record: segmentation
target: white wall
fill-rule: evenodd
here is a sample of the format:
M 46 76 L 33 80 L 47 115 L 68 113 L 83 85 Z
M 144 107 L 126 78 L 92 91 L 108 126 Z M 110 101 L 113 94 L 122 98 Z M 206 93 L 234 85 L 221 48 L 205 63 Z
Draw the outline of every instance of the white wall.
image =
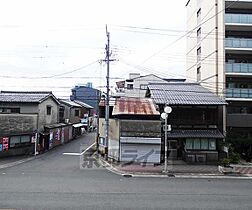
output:
M 197 82 L 197 68 L 200 64 L 201 68 L 201 85 L 207 88 L 220 96 L 223 96 L 224 89 L 225 85 L 224 68 L 225 61 L 224 44 L 225 31 L 224 18 L 224 12 L 223 10 L 225 1 L 221 0 L 191 0 L 187 6 L 187 30 L 189 31 L 195 29 L 192 33 L 188 35 L 187 40 L 187 81 L 193 82 Z M 201 7 L 201 25 L 197 25 L 197 12 Z M 200 63 L 197 63 L 197 48 L 201 46 L 201 59 Z M 200 26 L 201 28 L 201 41 L 197 43 L 197 31 Z M 215 3 L 218 3 L 216 8 Z

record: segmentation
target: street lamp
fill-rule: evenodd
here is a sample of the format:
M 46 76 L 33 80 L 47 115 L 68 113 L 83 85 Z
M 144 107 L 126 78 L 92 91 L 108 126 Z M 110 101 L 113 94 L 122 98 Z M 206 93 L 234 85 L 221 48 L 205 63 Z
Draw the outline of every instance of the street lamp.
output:
M 164 171 L 166 174 L 167 170 L 167 134 L 168 128 L 167 124 L 168 114 L 170 114 L 172 112 L 172 108 L 168 106 L 165 106 L 164 111 L 161 115 L 161 118 L 165 120 L 165 130 L 164 128 L 165 132 L 165 160 Z

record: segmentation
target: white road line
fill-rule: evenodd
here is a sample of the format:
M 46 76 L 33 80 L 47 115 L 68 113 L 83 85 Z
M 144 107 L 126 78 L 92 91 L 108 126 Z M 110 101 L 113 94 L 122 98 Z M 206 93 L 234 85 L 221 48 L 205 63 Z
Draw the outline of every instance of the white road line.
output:
M 94 143 L 91 145 L 82 152 L 80 153 L 63 153 L 63 155 L 67 155 L 76 156 L 81 156 L 82 155 L 95 145 L 97 143 Z
M 77 156 L 80 156 L 82 154 L 80 153 L 63 153 L 63 155 Z

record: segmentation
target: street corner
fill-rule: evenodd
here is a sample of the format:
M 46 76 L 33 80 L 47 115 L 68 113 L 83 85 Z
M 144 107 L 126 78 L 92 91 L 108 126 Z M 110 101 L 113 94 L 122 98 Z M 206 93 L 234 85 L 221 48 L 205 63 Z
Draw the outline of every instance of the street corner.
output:
M 95 149 L 94 146 L 95 146 L 94 144 L 92 145 L 89 146 L 91 147 L 85 148 L 85 146 L 81 146 L 80 149 L 80 160 L 79 165 L 80 163 L 80 169 L 83 170 L 100 170 L 105 169 L 105 166 L 100 162 Z

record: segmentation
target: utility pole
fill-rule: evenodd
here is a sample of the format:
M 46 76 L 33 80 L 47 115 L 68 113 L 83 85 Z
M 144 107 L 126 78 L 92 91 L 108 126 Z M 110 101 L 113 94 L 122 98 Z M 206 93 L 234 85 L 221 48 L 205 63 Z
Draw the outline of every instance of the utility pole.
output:
M 110 91 L 109 86 L 109 75 L 110 71 L 109 73 L 110 51 L 110 34 L 107 29 L 107 24 L 106 27 L 107 42 L 106 49 L 106 54 L 107 70 L 107 74 L 106 79 L 107 83 L 106 88 L 106 109 L 105 113 L 106 129 L 106 133 L 105 140 L 107 149 L 108 149 L 109 133 L 109 89 Z
M 114 61 L 114 59 L 110 59 L 111 52 L 110 51 L 110 33 L 108 32 L 107 25 L 106 26 L 106 34 L 107 38 L 106 51 L 106 57 L 104 61 L 107 63 L 107 67 L 106 84 L 106 101 L 105 118 L 105 126 L 106 124 L 105 131 L 105 144 L 108 149 L 109 135 L 109 97 L 110 99 L 109 94 L 110 90 L 109 77 L 110 69 L 109 67 L 110 61 Z

